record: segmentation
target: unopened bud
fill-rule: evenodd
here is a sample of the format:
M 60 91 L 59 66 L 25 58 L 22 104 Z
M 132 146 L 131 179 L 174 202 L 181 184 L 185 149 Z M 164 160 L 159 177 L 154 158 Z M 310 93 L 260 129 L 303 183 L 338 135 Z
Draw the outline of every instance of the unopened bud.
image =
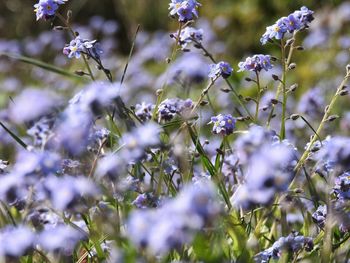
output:
M 300 117 L 300 115 L 298 114 L 292 114 L 290 117 L 290 119 L 295 120 L 299 119 Z
M 159 96 L 163 93 L 163 89 L 160 89 L 156 90 L 156 95 Z
M 277 80 L 278 82 L 279 78 L 277 75 L 273 74 L 272 77 L 276 82 Z
M 296 63 L 292 63 L 288 66 L 288 70 L 292 70 L 296 68 Z
M 339 116 L 337 115 L 332 115 L 328 117 L 327 120 L 329 122 L 331 122 L 339 118 Z

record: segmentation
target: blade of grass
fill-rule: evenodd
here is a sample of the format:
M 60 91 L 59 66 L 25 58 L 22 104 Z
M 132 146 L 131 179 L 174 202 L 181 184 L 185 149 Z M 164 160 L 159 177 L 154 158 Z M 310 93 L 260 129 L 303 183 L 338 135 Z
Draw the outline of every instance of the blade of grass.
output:
M 27 149 L 27 144 L 25 143 L 16 135 L 10 130 L 1 122 L 0 121 L 0 125 L 12 138 L 25 149 Z
M 205 167 L 216 182 L 227 206 L 230 210 L 232 207 L 229 196 L 225 187 L 224 183 L 220 180 L 218 176 L 218 172 L 215 167 L 207 156 L 201 144 L 198 139 L 198 137 L 193 129 L 188 125 L 187 125 L 189 132 L 191 138 L 197 150 L 200 155 L 201 160 L 204 166 Z
M 0 53 L 0 56 L 5 56 L 9 58 L 14 59 L 21 62 L 32 65 L 57 74 L 61 75 L 65 77 L 72 78 L 78 80 L 87 80 L 82 77 L 66 71 L 60 68 L 44 62 L 36 59 L 31 58 L 17 54 L 7 53 Z
M 127 61 L 127 62 L 124 69 L 120 84 L 122 85 L 128 68 L 128 66 L 130 62 L 133 52 L 135 46 L 135 42 L 140 28 L 140 24 L 138 24 L 134 37 L 131 47 Z

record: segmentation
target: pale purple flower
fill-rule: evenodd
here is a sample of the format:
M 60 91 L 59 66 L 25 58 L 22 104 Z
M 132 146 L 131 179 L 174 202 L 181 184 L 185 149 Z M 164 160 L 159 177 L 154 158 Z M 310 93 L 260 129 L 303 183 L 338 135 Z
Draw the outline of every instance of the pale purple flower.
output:
M 10 104 L 8 111 L 9 118 L 16 123 L 20 123 L 32 121 L 37 119 L 43 116 L 51 113 L 57 108 L 61 105 L 61 98 L 53 92 L 44 90 L 34 89 L 26 89 L 20 94 L 14 98 L 14 103 Z
M 54 227 L 48 228 L 41 232 L 38 237 L 38 242 L 41 247 L 45 250 L 51 252 L 61 253 L 67 256 L 72 254 L 77 243 L 85 237 L 83 233 L 72 227 L 64 225 L 59 225 Z
M 0 234 L 0 258 L 5 257 L 10 257 L 17 258 L 26 254 L 27 253 L 31 252 L 35 245 L 36 237 L 34 233 L 27 227 L 23 226 L 12 227 L 8 226 L 3 229 L 1 229 Z
M 85 177 L 81 176 L 75 177 L 66 175 L 62 177 L 51 176 L 46 179 L 43 186 L 54 208 L 61 211 L 70 210 L 74 211 L 79 209 L 84 207 L 82 200 L 88 197 L 96 197 L 99 193 L 98 189 L 94 183 Z

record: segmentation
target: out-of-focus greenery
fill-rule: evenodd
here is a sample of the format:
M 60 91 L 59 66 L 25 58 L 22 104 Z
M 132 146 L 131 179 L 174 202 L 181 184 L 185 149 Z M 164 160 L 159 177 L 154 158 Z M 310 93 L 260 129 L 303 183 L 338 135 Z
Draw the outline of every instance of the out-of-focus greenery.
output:
M 284 14 L 286 15 L 292 11 L 306 4 L 311 10 L 316 10 L 320 8 L 332 8 L 345 1 L 339 0 L 315 0 L 311 1 L 293 0 L 274 0 L 270 1 L 262 0 L 219 0 L 215 1 L 202 1 L 203 5 L 200 10 L 200 15 L 209 19 L 213 20 L 218 17 L 223 17 L 228 20 L 229 26 L 219 34 L 229 45 L 230 54 L 234 56 L 240 56 L 247 51 L 254 53 L 262 50 L 259 39 L 265 28 L 269 23 L 273 23 L 277 18 Z M 120 30 L 117 38 L 122 39 L 120 47 L 125 54 L 128 50 L 134 29 L 136 24 L 141 23 L 143 30 L 151 31 L 163 29 L 170 30 L 176 28 L 176 23 L 170 19 L 167 19 L 168 12 L 167 8 L 169 4 L 164 0 L 104 0 L 100 1 L 76 0 L 69 0 L 69 5 L 62 7 L 63 9 L 68 7 L 73 11 L 74 21 L 82 23 L 86 22 L 90 18 L 95 15 L 100 15 L 107 19 L 116 19 L 120 25 Z M 42 21 L 37 23 L 33 14 L 33 6 L 36 1 L 10 0 L 2 0 L 0 3 L 0 35 L 4 38 L 14 38 L 19 39 L 28 36 L 32 36 L 46 29 L 48 25 Z

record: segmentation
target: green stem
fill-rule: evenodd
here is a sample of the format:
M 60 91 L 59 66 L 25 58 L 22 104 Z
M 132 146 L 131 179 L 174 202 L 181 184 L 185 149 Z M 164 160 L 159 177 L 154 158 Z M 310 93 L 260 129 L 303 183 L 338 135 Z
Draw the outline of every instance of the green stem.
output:
M 292 41 L 293 39 L 293 41 L 290 47 L 286 63 L 288 66 L 290 63 L 292 58 L 293 52 L 295 48 L 295 43 L 296 35 L 298 32 L 297 30 L 293 35 Z M 274 114 L 275 105 L 272 105 L 272 108 L 269 115 L 266 125 L 268 128 L 270 125 L 270 123 Z M 281 92 L 282 86 L 282 82 L 279 83 L 276 93 L 275 98 L 277 101 Z
M 261 95 L 261 89 L 259 75 L 258 71 L 254 72 L 256 73 L 256 77 L 257 91 L 256 105 L 255 120 L 256 124 L 258 121 L 259 110 Z
M 347 72 L 347 73 L 340 85 L 339 85 L 335 94 L 332 98 L 330 104 L 326 107 L 324 115 L 320 124 L 315 134 L 320 135 L 321 131 L 322 131 L 324 126 L 328 119 L 332 110 L 333 109 L 342 90 L 348 80 L 350 76 L 349 72 Z M 295 168 L 295 171 L 298 171 L 302 166 L 306 160 L 308 156 L 311 151 L 312 147 L 319 137 L 319 136 L 314 135 L 311 139 L 306 150 L 304 152 Z
M 282 71 L 282 80 L 281 80 L 283 96 L 282 112 L 281 119 L 280 139 L 281 140 L 285 139 L 285 131 L 286 111 L 287 98 L 286 83 L 286 66 L 285 49 L 284 42 L 282 38 L 281 43 L 281 49 L 282 57 L 281 55 Z
M 75 39 L 76 35 L 76 34 L 68 22 L 60 13 L 56 13 L 56 17 L 58 17 L 61 21 L 67 28 L 73 36 Z M 82 55 L 84 62 L 85 65 L 92 80 L 95 81 L 95 79 L 92 72 L 91 67 L 89 65 L 85 54 L 82 54 Z
M 210 83 L 208 85 L 202 92 L 198 100 L 195 104 L 191 112 L 191 114 L 192 114 L 202 101 L 205 96 L 206 95 L 207 95 L 210 89 L 214 84 L 215 82 L 219 77 L 219 75 L 215 77 L 216 78 L 211 79 Z
M 158 97 L 154 110 L 152 115 L 152 119 L 156 121 L 157 110 L 160 103 L 162 102 L 164 93 L 165 93 L 164 90 L 166 88 L 168 80 L 168 74 L 169 74 L 168 70 L 170 62 L 174 60 L 177 52 L 177 48 L 179 44 L 181 32 L 184 26 L 183 23 L 180 22 L 179 24 L 178 31 L 175 44 L 171 55 L 170 61 L 169 61 L 165 71 L 166 71 L 166 75 L 164 84 L 162 86 L 162 91 Z
M 233 87 L 231 83 L 230 83 L 228 79 L 225 79 L 225 81 L 232 92 L 236 98 L 239 103 L 243 108 L 246 112 L 248 116 L 252 119 L 253 119 L 253 117 L 250 113 L 244 102 L 243 102 L 241 97 Z M 205 56 L 209 58 L 214 64 L 217 64 L 217 62 L 211 53 L 199 42 L 193 38 L 192 40 L 198 47 L 200 49 L 203 51 Z

